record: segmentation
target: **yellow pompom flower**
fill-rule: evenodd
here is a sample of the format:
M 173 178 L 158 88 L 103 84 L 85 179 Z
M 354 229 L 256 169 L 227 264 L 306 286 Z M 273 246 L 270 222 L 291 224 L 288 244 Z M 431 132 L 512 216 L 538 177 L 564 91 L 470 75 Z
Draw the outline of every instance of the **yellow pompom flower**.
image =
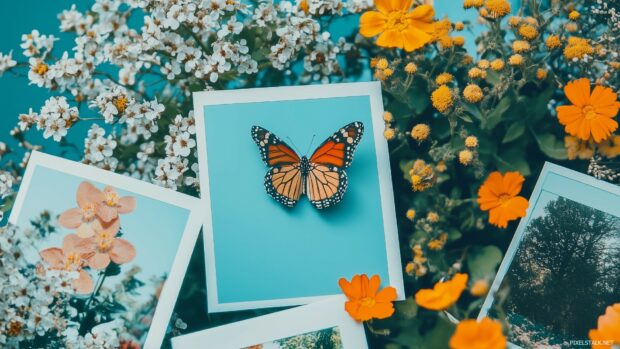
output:
M 521 18 L 517 16 L 511 16 L 508 20 L 508 22 L 510 26 L 515 28 L 520 24 L 521 20 Z
M 502 60 L 500 59 L 496 59 L 492 61 L 490 65 L 491 69 L 495 71 L 499 71 L 503 69 L 505 65 L 505 62 Z
M 510 55 L 508 62 L 510 65 L 515 66 L 519 66 L 523 64 L 524 60 L 523 56 L 519 54 L 515 54 L 511 56 Z
M 393 115 L 392 113 L 388 111 L 384 111 L 383 116 L 383 120 L 387 123 L 391 123 L 394 119 L 393 120 Z
M 441 113 L 445 113 L 452 107 L 453 103 L 453 98 L 451 90 L 445 85 L 441 85 L 431 93 L 431 101 L 433 106 Z
M 365 37 L 370 38 L 378 35 L 376 42 L 376 46 L 391 48 L 401 48 L 408 52 L 413 51 L 422 47 L 431 41 L 434 28 L 433 22 L 434 10 L 432 6 L 428 5 L 421 5 L 416 7 L 410 11 L 412 1 L 408 0 L 375 0 L 374 3 L 377 11 L 367 11 L 360 18 L 360 34 Z
M 536 77 L 538 80 L 542 80 L 546 79 L 547 75 L 548 75 L 547 71 L 541 68 L 538 68 L 536 72 Z
M 413 221 L 416 215 L 416 211 L 413 209 L 408 209 L 406 213 L 406 218 L 412 221 Z
M 473 57 L 471 55 L 467 54 L 465 54 L 462 59 L 462 64 L 465 65 L 470 65 L 473 61 Z
M 383 73 L 386 78 L 388 78 L 393 75 L 393 69 L 389 68 L 387 68 L 383 70 Z
M 506 16 L 511 10 L 511 6 L 509 2 L 505 0 L 486 0 L 484 4 L 485 8 L 489 11 L 489 17 L 496 18 L 500 18 Z
M 427 213 L 427 217 L 426 218 L 429 222 L 434 223 L 438 222 L 439 220 L 439 216 L 436 212 L 432 211 L 431 211 Z
M 386 128 L 384 132 L 384 136 L 387 140 L 391 140 L 394 139 L 396 132 L 395 134 L 395 129 L 391 128 Z
M 472 161 L 474 156 L 473 157 L 473 152 L 467 149 L 463 150 L 461 150 L 458 155 L 459 161 L 461 164 L 466 166 L 470 164 L 471 164 Z
M 447 166 L 445 162 L 446 161 L 440 160 L 436 165 L 435 167 L 436 171 L 442 173 L 446 171 L 447 170 Z
M 562 45 L 560 37 L 557 35 L 550 35 L 545 41 L 545 46 L 549 49 L 551 50 L 559 47 Z
M 371 68 L 375 69 L 379 60 L 380 59 L 376 57 L 372 57 L 374 58 L 371 58 L 369 63 L 370 67 Z
M 419 142 L 421 142 L 427 139 L 430 134 L 430 128 L 428 125 L 424 124 L 416 124 L 412 129 L 410 134 L 413 139 Z
M 592 46 L 589 44 L 588 40 L 583 38 L 577 37 L 571 37 L 568 39 L 568 43 L 563 52 L 566 59 L 572 60 L 573 59 L 580 59 L 587 55 L 591 55 L 594 51 Z
M 478 146 L 478 141 L 477 137 L 473 136 L 468 136 L 465 140 L 465 146 L 469 148 L 474 148 Z
M 580 13 L 574 10 L 570 12 L 568 16 L 570 20 L 577 21 L 580 17 Z
M 417 67 L 415 63 L 411 62 L 407 64 L 404 69 L 407 74 L 413 74 L 417 71 Z
M 384 69 L 388 68 L 389 63 L 386 58 L 381 58 L 376 62 L 376 66 L 374 66 L 378 69 Z
M 453 81 L 453 75 L 449 73 L 441 73 L 436 77 L 435 81 L 438 85 L 442 85 L 447 84 Z
M 479 68 L 484 69 L 488 69 L 490 67 L 490 63 L 489 61 L 485 59 L 481 59 L 477 64 Z
M 454 24 L 454 28 L 456 31 L 460 31 L 464 29 L 465 27 L 464 23 L 462 22 L 457 22 Z
M 487 77 L 487 72 L 477 67 L 472 67 L 468 72 L 468 76 L 473 79 L 477 78 L 481 78 L 483 79 Z
M 482 6 L 483 4 L 483 0 L 464 0 L 463 5 L 463 6 L 465 9 L 474 8 L 478 8 Z
M 470 289 L 470 294 L 475 297 L 480 297 L 486 295 L 489 289 L 489 283 L 487 280 L 481 279 L 480 280 L 476 280 L 473 284 Z
M 464 46 L 465 42 L 465 38 L 462 36 L 457 36 L 452 39 L 454 45 L 458 47 L 460 47 Z
M 433 186 L 436 179 L 435 174 L 432 167 L 423 160 L 419 159 L 414 161 L 413 165 L 409 173 L 412 184 L 413 191 L 423 191 Z
M 521 53 L 529 51 L 531 48 L 529 42 L 522 40 L 515 40 L 513 43 L 512 48 L 515 53 Z
M 471 103 L 476 103 L 483 99 L 483 94 L 482 90 L 478 85 L 474 84 L 469 84 L 464 88 L 463 92 L 463 96 L 467 101 Z
M 452 47 L 453 43 L 452 38 L 448 35 L 452 29 L 452 23 L 448 18 L 444 18 L 444 19 L 436 21 L 434 24 L 434 30 L 432 40 L 433 42 L 437 42 L 442 49 L 446 49 Z
M 519 27 L 518 32 L 522 37 L 528 40 L 534 40 L 538 35 L 538 31 L 535 27 L 528 24 L 524 24 Z

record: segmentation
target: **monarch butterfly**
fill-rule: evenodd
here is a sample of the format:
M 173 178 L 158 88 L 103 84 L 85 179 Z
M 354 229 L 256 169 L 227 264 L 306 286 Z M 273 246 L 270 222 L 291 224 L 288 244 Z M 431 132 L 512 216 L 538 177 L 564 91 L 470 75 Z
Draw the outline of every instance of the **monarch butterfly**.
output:
M 264 182 L 267 193 L 277 201 L 285 206 L 292 207 L 298 202 L 302 194 L 307 195 L 311 203 L 318 209 L 323 209 L 339 203 L 342 199 L 348 184 L 345 168 L 351 165 L 354 150 L 360 141 L 364 130 L 363 122 L 353 122 L 342 127 L 320 145 L 309 158 L 305 156 L 300 157 L 292 148 L 268 130 L 258 126 L 252 126 L 251 134 L 254 141 L 259 147 L 262 159 L 270 168 L 265 177 Z

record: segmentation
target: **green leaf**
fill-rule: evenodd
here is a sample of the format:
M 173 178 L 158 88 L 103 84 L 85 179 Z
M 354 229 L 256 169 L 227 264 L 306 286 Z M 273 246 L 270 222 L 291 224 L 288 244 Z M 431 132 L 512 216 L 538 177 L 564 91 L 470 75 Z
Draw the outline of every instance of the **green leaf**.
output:
M 551 158 L 558 160 L 563 160 L 567 159 L 567 152 L 563 142 L 559 140 L 552 134 L 548 133 L 542 135 L 534 134 L 534 135 L 538 144 L 539 148 L 543 153 Z
M 496 127 L 499 122 L 501 122 L 503 114 L 507 111 L 514 102 L 514 98 L 512 94 L 506 94 L 499 102 L 494 110 L 490 112 L 487 116 L 486 121 L 484 127 L 490 130 Z
M 470 274 L 471 280 L 488 279 L 492 279 L 496 271 L 497 266 L 501 263 L 502 257 L 502 253 L 498 247 L 492 245 L 483 247 L 477 246 L 473 247 L 469 252 L 467 256 L 466 261 Z
M 522 136 L 526 129 L 526 128 L 523 122 L 522 122 L 516 121 L 518 122 L 513 123 L 508 129 L 502 141 L 502 143 L 507 143 L 517 139 Z

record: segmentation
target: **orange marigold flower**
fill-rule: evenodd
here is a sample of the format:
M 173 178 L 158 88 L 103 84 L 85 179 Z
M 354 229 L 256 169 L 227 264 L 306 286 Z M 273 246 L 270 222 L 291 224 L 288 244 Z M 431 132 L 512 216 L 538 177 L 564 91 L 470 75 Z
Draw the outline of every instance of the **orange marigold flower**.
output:
M 373 37 L 379 35 L 376 42 L 376 46 L 392 48 L 400 48 L 410 52 L 422 47 L 431 40 L 431 35 L 434 30 L 433 20 L 434 14 L 433 6 L 427 5 L 416 6 L 412 11 L 409 11 L 412 5 L 412 0 L 375 0 L 375 5 L 378 11 L 368 11 L 363 14 L 360 19 L 360 34 L 365 37 Z
M 478 191 L 478 198 L 477 200 L 481 210 L 485 211 L 489 211 L 489 223 L 498 227 L 503 228 L 507 227 L 508 222 L 525 216 L 529 203 L 524 197 L 518 195 L 521 191 L 524 178 L 519 172 L 508 172 L 504 175 L 496 171 L 489 175 Z
M 420 289 L 415 295 L 415 300 L 418 305 L 427 309 L 438 311 L 447 309 L 455 303 L 459 298 L 463 291 L 466 287 L 469 275 L 461 273 L 456 273 L 451 280 L 437 282 L 432 289 Z
M 593 342 L 592 349 L 611 349 L 617 345 L 620 345 L 620 303 L 615 304 L 607 307 L 604 315 L 602 315 L 598 318 L 597 329 L 590 330 L 589 337 Z
M 379 290 L 381 282 L 379 275 L 374 275 L 369 279 L 367 275 L 364 274 L 360 275 L 355 275 L 350 282 L 344 278 L 339 279 L 339 285 L 349 300 L 345 303 L 345 309 L 354 320 L 359 321 L 367 321 L 373 318 L 382 319 L 390 317 L 394 312 L 393 301 L 397 299 L 396 289 L 390 286 L 384 288 Z
M 617 114 L 620 107 L 620 103 L 617 99 L 617 94 L 610 88 L 597 85 L 591 93 L 590 83 L 587 78 L 582 78 L 568 83 L 564 89 L 565 95 L 572 104 L 557 107 L 558 120 L 564 126 L 567 133 L 586 141 L 591 137 L 598 143 L 608 138 L 618 127 L 618 123 L 613 119 Z
M 457 326 L 455 331 L 449 343 L 451 349 L 471 349 L 475 348 L 498 349 L 505 349 L 507 345 L 507 340 L 502 331 L 502 327 L 500 323 L 487 317 L 485 317 L 479 322 L 473 319 L 462 320 Z

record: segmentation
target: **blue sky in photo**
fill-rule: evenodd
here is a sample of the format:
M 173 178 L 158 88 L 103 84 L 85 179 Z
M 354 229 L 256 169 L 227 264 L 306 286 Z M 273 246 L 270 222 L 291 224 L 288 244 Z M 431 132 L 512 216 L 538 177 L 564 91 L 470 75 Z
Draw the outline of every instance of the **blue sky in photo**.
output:
M 135 265 L 143 269 L 137 276 L 140 280 L 148 282 L 151 277 L 159 277 L 169 273 L 179 244 L 189 216 L 189 210 L 164 202 L 115 188 L 121 196 L 133 196 L 137 202 L 136 208 L 132 213 L 120 215 L 121 225 L 124 234 L 123 238 L 131 242 L 136 249 L 137 253 L 135 259 L 121 267 L 122 273 L 118 276 L 107 278 L 104 285 L 112 285 L 122 279 L 123 273 Z M 17 224 L 24 227 L 29 226 L 29 221 L 38 216 L 43 210 L 49 210 L 55 217 L 68 209 L 77 207 L 76 198 L 77 189 L 83 178 L 71 175 L 49 168 L 37 166 L 33 174 L 24 203 L 17 219 Z M 64 236 L 75 231 L 59 227 L 58 233 L 52 234 L 32 250 L 33 255 L 28 257 L 38 260 L 37 251 L 49 247 L 61 247 Z M 153 294 L 152 289 L 145 286 L 143 296 L 147 297 Z M 101 190 L 106 185 L 95 181 L 87 180 Z M 95 279 L 97 274 L 91 271 L 91 275 Z

